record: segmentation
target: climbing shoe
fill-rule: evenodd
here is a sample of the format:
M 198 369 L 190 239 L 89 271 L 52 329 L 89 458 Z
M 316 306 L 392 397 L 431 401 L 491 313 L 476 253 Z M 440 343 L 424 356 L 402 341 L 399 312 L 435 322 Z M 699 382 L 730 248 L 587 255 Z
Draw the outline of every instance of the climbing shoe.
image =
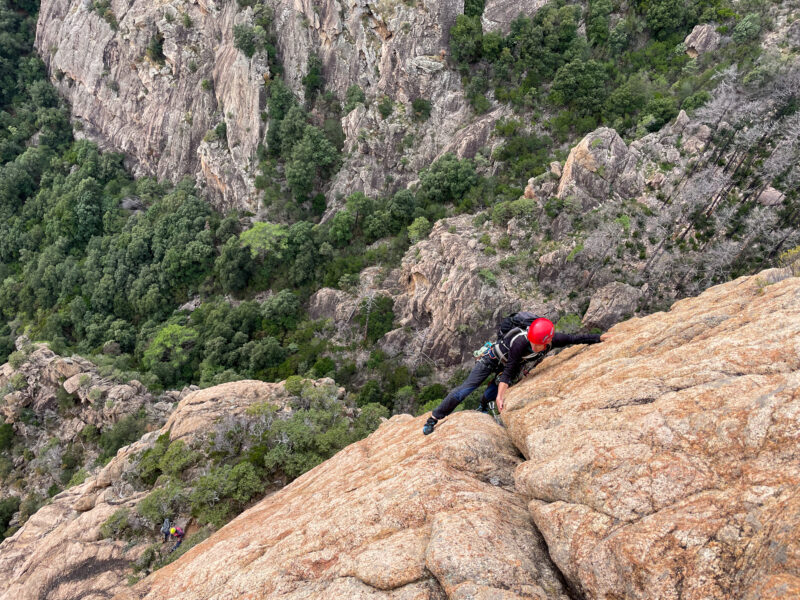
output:
M 489 406 L 482 403 L 480 403 L 479 408 L 478 406 L 477 411 L 481 413 L 488 414 L 489 412 Z
M 427 435 L 431 434 L 434 430 L 435 425 L 438 423 L 437 419 L 431 416 L 426 422 L 423 428 L 423 435 Z

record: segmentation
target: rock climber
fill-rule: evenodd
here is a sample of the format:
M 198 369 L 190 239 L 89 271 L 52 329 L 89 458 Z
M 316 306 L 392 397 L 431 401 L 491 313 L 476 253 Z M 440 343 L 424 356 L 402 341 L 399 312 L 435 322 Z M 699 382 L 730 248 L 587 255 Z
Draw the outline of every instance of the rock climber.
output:
M 481 398 L 479 412 L 489 413 L 490 402 L 496 401 L 499 411 L 503 411 L 506 391 L 515 381 L 524 367 L 524 375 L 540 363 L 551 349 L 576 344 L 593 344 L 602 341 L 599 334 L 581 334 L 575 335 L 556 333 L 552 321 L 529 312 L 518 312 L 504 318 L 499 325 L 496 342 L 492 343 L 487 342 L 482 349 L 475 353 L 477 361 L 466 380 L 458 387 L 452 390 L 434 410 L 423 427 L 423 433 L 427 435 L 433 432 L 436 424 L 452 412 L 467 396 L 481 385 L 491 375 L 495 373 L 495 377 L 489 385 Z
M 171 527 L 169 531 L 171 536 L 177 539 L 177 542 L 170 551 L 170 553 L 176 550 L 182 543 L 184 536 L 184 532 L 181 527 L 175 526 Z

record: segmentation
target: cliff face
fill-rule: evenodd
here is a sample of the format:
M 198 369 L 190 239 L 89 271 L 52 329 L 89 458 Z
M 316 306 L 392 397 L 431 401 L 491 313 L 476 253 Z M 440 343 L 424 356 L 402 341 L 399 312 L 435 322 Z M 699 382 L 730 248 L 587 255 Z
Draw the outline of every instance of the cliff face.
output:
M 253 22 L 252 8 L 243 9 L 235 2 L 182 2 L 112 1 L 104 17 L 85 0 L 43 0 L 39 17 L 36 46 L 48 67 L 55 85 L 71 104 L 74 118 L 81 123 L 82 133 L 108 150 L 124 151 L 135 174 L 176 180 L 190 174 L 206 185 L 209 197 L 219 209 L 258 210 L 257 192 L 253 186 L 255 150 L 264 137 L 265 81 L 271 75 L 263 49 L 249 59 L 233 46 L 233 25 Z M 418 171 L 447 150 L 471 156 L 486 143 L 503 108 L 476 118 L 463 96 L 459 75 L 447 67 L 448 31 L 463 10 L 463 1 L 406 3 L 401 1 L 331 0 L 323 2 L 276 0 L 269 2 L 286 81 L 300 99 L 309 56 L 315 52 L 323 62 L 327 88 L 343 99 L 348 86 L 359 84 L 371 101 L 388 96 L 396 103 L 392 116 L 382 119 L 374 101 L 368 110 L 361 106 L 344 118 L 346 162 L 330 187 L 330 197 L 361 190 L 370 195 L 382 192 L 388 175 L 400 183 L 415 179 Z M 410 103 L 420 96 L 432 102 L 431 118 L 423 125 L 412 121 Z M 203 141 L 206 132 L 224 121 L 228 130 L 223 141 Z M 146 55 L 151 40 L 162 40 L 163 64 Z M 400 143 L 413 137 L 414 144 Z
M 41 4 L 35 45 L 48 67 L 55 85 L 71 105 L 73 117 L 82 125 L 81 134 L 98 142 L 105 149 L 124 152 L 136 176 L 151 175 L 175 181 L 186 175 L 195 175 L 207 184 L 210 197 L 220 209 L 257 206 L 249 170 L 264 127 L 259 115 L 264 103 L 264 76 L 269 74 L 264 52 L 249 60 L 233 46 L 233 26 L 251 19 L 251 10 L 239 11 L 237 2 L 151 2 L 114 0 L 106 12 L 107 20 L 85 0 L 44 0 Z M 225 141 L 203 142 L 206 132 L 223 121 L 228 125 Z M 163 64 L 148 56 L 146 50 L 153 40 L 162 40 Z
M 541 364 L 531 379 L 513 388 L 505 418 L 511 437 L 528 459 L 516 471 L 517 489 L 530 498 L 530 513 L 547 542 L 550 554 L 570 583 L 588 598 L 797 598 L 800 582 L 797 542 L 800 524 L 800 471 L 797 446 L 800 409 L 800 280 L 787 270 L 767 271 L 706 290 L 701 296 L 676 303 L 670 311 L 619 324 L 610 331 L 610 340 L 597 346 L 571 348 Z
M 459 412 L 439 424 L 431 437 L 420 434 L 424 417 L 396 416 L 373 433 L 263 500 L 181 557 L 131 588 L 124 585 L 127 566 L 148 543 L 101 539 L 100 525 L 119 508 L 133 508 L 144 494 L 129 483 L 137 453 L 151 446 L 160 433 L 191 442 L 219 421 L 265 401 L 281 403 L 286 393 L 282 385 L 240 381 L 187 395 L 162 429 L 121 450 L 109 465 L 80 485 L 59 494 L 0 546 L 0 575 L 8 585 L 0 598 L 116 598 L 120 600 L 227 596 L 261 598 L 492 598 L 758 599 L 796 597 L 800 586 L 797 540 L 800 529 L 800 471 L 797 446 L 800 407 L 800 279 L 788 268 L 771 270 L 709 289 L 699 297 L 677 302 L 671 310 L 615 325 L 601 345 L 570 347 L 540 364 L 527 379 L 511 389 L 502 429 L 486 414 Z

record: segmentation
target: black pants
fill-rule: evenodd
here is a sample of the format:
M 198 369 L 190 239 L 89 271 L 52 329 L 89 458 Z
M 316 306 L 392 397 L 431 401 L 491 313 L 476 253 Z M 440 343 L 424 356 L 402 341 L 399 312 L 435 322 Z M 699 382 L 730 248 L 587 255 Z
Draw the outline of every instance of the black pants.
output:
M 442 419 L 448 415 L 471 393 L 476 389 L 490 376 L 503 370 L 500 361 L 485 356 L 478 360 L 467 378 L 460 386 L 452 390 L 432 412 L 433 416 L 437 419 Z M 490 402 L 494 401 L 497 395 L 497 384 L 493 381 L 487 388 L 480 403 L 485 406 Z

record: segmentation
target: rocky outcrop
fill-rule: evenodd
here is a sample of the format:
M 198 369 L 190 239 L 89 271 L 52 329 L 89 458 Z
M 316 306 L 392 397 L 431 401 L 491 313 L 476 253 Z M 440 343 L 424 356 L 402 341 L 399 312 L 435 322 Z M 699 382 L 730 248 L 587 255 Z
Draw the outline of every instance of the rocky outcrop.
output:
M 402 291 L 395 299 L 394 311 L 399 325 L 412 327 L 420 333 L 405 346 L 405 352 L 413 360 L 422 356 L 440 360 L 447 365 L 459 364 L 467 353 L 479 347 L 494 334 L 494 328 L 501 315 L 522 308 L 519 299 L 522 293 L 530 293 L 535 287 L 535 281 L 517 279 L 508 270 L 498 266 L 498 256 L 481 251 L 480 233 L 472 225 L 472 217 L 466 215 L 440 221 L 435 225 L 428 239 L 419 243 L 406 254 L 399 272 L 395 277 L 401 283 Z M 525 309 L 548 315 L 551 310 L 535 297 L 526 302 Z M 499 232 L 493 231 L 493 236 L 500 238 Z
M 695 26 L 690 34 L 685 38 L 684 43 L 687 55 L 694 58 L 702 54 L 716 50 L 718 48 L 721 36 L 716 32 L 716 26 L 708 24 L 703 24 Z
M 315 599 L 332 598 L 457 599 L 568 599 L 566 592 L 531 521 L 524 501 L 514 490 L 513 471 L 520 459 L 505 433 L 488 415 L 462 412 L 439 426 L 435 436 L 423 437 L 420 432 L 423 420 L 404 415 L 394 417 L 368 438 L 349 447 L 246 512 L 170 566 L 115 596 L 116 600 L 153 599 L 180 596 L 187 600 L 213 597 L 222 588 L 229 597 Z
M 637 168 L 637 154 L 630 151 L 619 135 L 612 129 L 603 127 L 589 134 L 576 146 L 572 149 L 563 168 L 557 194 L 558 198 L 571 199 L 580 204 L 584 210 L 592 208 L 616 195 L 627 197 L 637 196 L 643 186 L 641 175 Z
M 138 491 L 130 482 L 130 473 L 135 467 L 137 454 L 151 447 L 160 435 L 168 432 L 171 440 L 181 439 L 188 443 L 210 433 L 218 423 L 243 415 L 255 403 L 272 402 L 282 407 L 288 395 L 283 384 L 255 381 L 239 381 L 193 392 L 184 397 L 163 428 L 147 434 L 138 441 L 121 449 L 109 464 L 91 476 L 83 483 L 57 494 L 51 502 L 37 512 L 12 536 L 0 543 L 0 576 L 4 583 L 0 600 L 21 600 L 45 598 L 56 600 L 71 600 L 75 598 L 106 599 L 125 588 L 130 563 L 135 560 L 151 542 L 145 539 L 130 543 L 120 540 L 104 539 L 100 528 L 110 516 L 120 509 L 132 510 L 149 491 Z M 315 384 L 328 384 L 324 379 Z
M 606 341 L 596 346 L 570 348 L 540 364 L 532 378 L 512 388 L 504 418 L 512 438 L 528 459 L 516 471 L 517 488 L 529 496 L 531 516 L 547 541 L 550 554 L 572 586 L 587 598 L 765 599 L 794 597 L 800 587 L 800 565 L 795 554 L 800 521 L 797 421 L 800 409 L 800 280 L 783 268 L 741 278 L 675 304 L 670 311 L 628 321 L 612 328 Z
M 621 282 L 612 282 L 597 291 L 592 297 L 588 308 L 582 319 L 583 327 L 592 328 L 598 328 L 604 330 L 630 316 L 636 311 L 638 301 L 642 294 L 642 290 Z

